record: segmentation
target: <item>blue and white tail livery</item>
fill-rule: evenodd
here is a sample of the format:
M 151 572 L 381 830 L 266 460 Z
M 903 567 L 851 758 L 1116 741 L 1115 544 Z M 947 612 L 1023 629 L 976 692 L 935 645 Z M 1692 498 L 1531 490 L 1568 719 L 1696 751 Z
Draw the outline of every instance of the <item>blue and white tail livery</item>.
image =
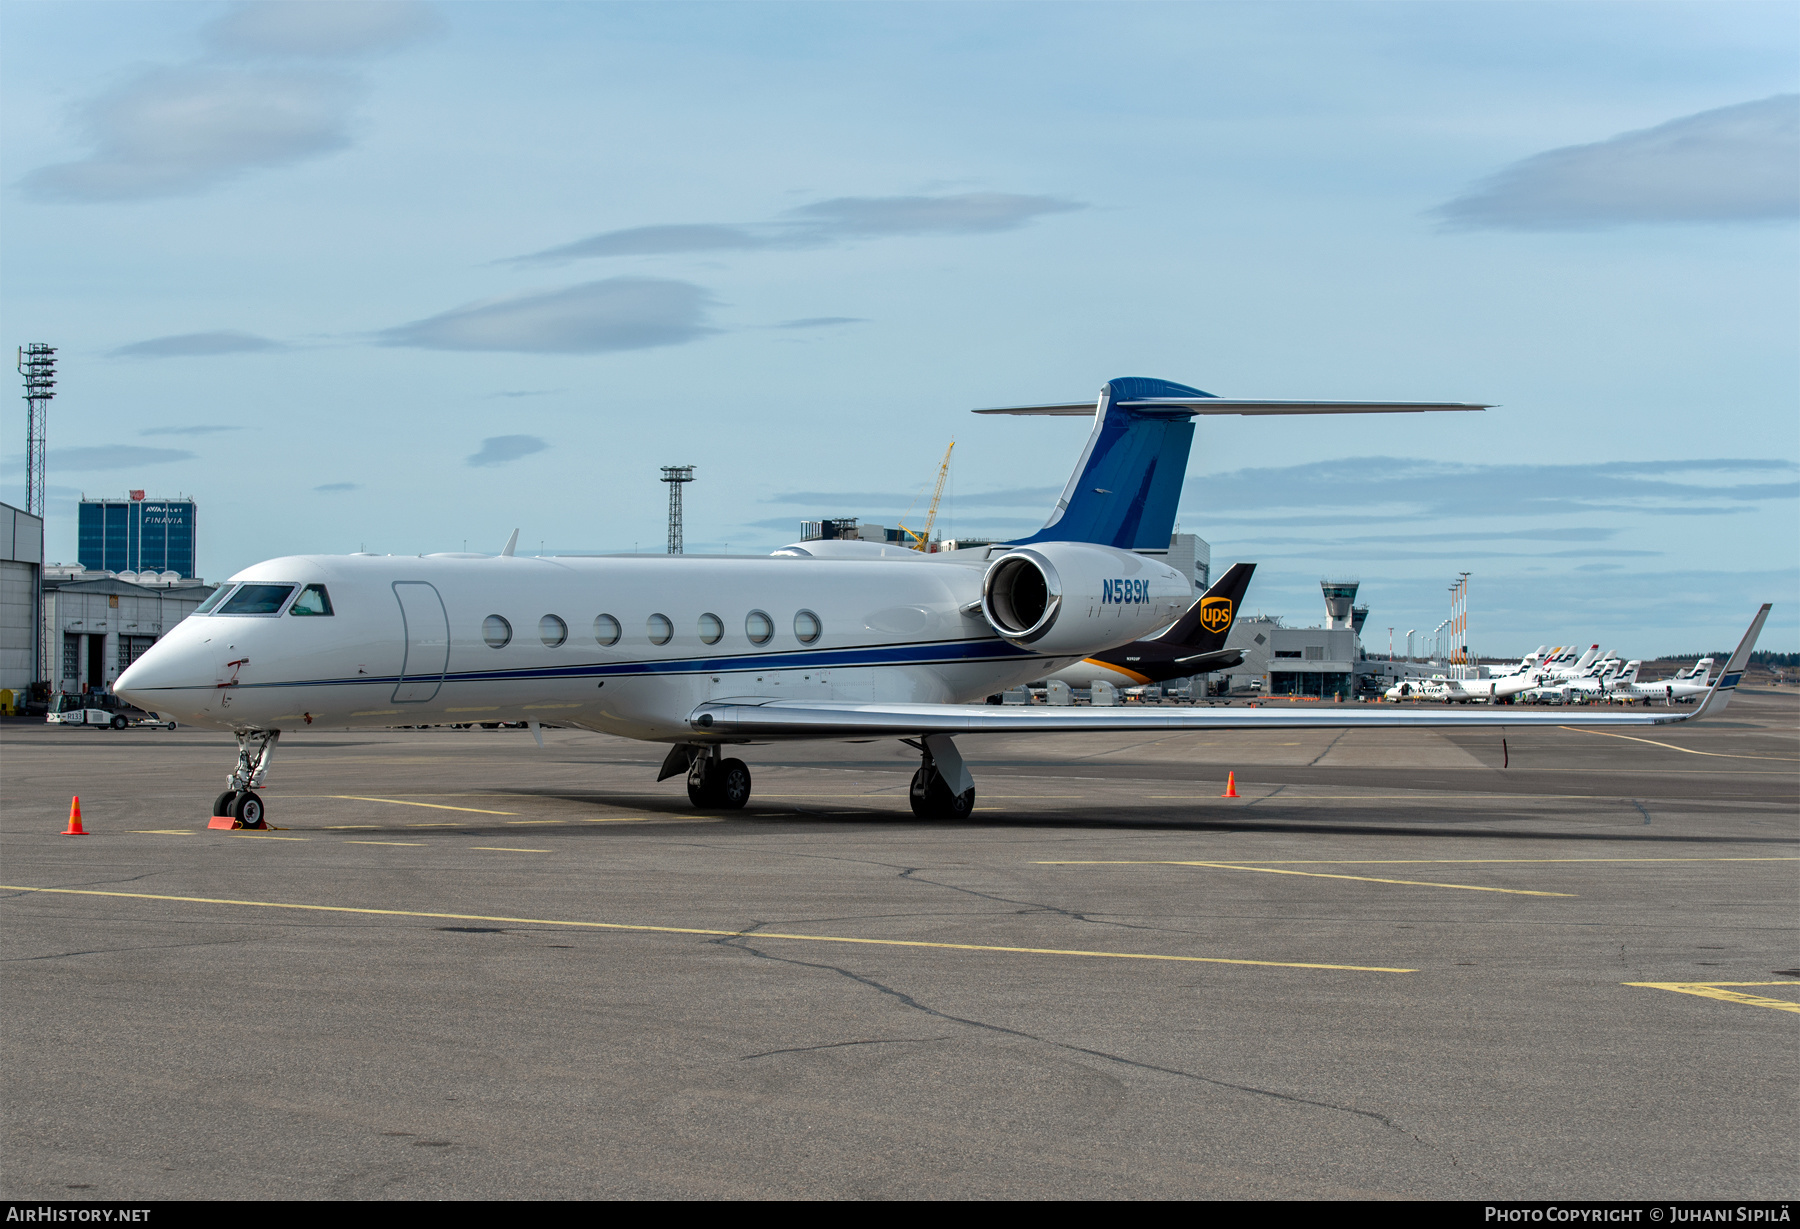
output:
M 1193 417 L 1211 415 L 1267 415 L 1481 411 L 1490 405 L 1453 402 L 1276 401 L 1227 399 L 1181 384 L 1147 377 L 1120 377 L 1102 386 L 1096 403 L 1070 402 L 977 410 L 981 415 L 1093 415 L 1093 431 L 1064 491 L 1044 528 L 1016 544 L 1056 541 L 1090 542 L 1126 549 L 1166 548 L 1175 520 L 1194 434 Z
M 685 773 L 690 797 L 700 807 L 742 807 L 750 795 L 750 769 L 726 749 L 776 739 L 904 738 L 921 751 L 910 798 L 919 816 L 967 816 L 975 790 L 953 735 L 1091 730 L 1396 726 L 1657 725 L 1717 713 L 1729 700 L 1769 608 L 1765 606 L 1697 712 L 1523 714 L 1507 707 L 1449 713 L 1317 704 L 1270 708 L 1047 708 L 984 705 L 980 700 L 1167 627 L 1194 601 L 1189 578 L 1133 548 L 1167 546 L 1197 416 L 1477 410 L 1474 404 L 1233 401 L 1163 380 L 1112 380 L 1096 401 L 983 412 L 1093 415 L 1093 433 L 1044 529 L 1014 544 L 930 554 L 862 542 L 809 543 L 768 556 L 516 557 L 515 537 L 499 555 L 296 555 L 245 568 L 127 669 L 115 689 L 134 704 L 186 723 L 233 731 L 239 754 L 214 813 L 261 823 L 260 787 L 284 732 L 483 722 L 543 722 L 666 744 L 663 776 Z

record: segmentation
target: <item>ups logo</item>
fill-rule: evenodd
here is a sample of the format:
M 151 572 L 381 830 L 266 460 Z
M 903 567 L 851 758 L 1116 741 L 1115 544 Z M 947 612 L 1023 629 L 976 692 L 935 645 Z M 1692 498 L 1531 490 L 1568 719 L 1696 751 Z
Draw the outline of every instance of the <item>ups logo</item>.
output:
M 1233 601 L 1227 597 L 1209 597 L 1202 600 L 1200 615 L 1201 625 L 1207 630 L 1215 633 L 1224 631 L 1229 628 L 1233 620 Z

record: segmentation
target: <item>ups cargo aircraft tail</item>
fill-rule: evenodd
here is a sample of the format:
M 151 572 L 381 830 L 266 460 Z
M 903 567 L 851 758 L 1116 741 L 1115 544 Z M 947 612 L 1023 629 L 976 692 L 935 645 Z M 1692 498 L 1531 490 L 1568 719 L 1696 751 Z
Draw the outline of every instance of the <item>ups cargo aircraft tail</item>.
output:
M 1256 565 L 1237 562 L 1168 629 L 1148 639 L 1136 641 L 1092 655 L 1050 676 L 1074 687 L 1090 687 L 1098 681 L 1120 687 L 1134 687 L 1228 669 L 1243 662 L 1243 651 L 1224 648 Z
M 1097 404 L 1059 403 L 986 412 L 1093 415 L 1093 431 L 1069 484 L 1043 530 L 1016 543 L 929 555 L 855 542 L 816 552 L 811 544 L 765 557 L 645 556 L 530 558 L 450 553 L 414 557 L 299 555 L 246 567 L 125 671 L 115 690 L 134 704 L 192 724 L 234 731 L 239 755 L 213 811 L 254 827 L 265 821 L 260 789 L 283 731 L 502 721 L 543 722 L 669 744 L 664 776 L 685 771 L 689 796 L 699 807 L 742 807 L 751 793 L 749 768 L 725 749 L 775 739 L 904 739 L 921 752 L 910 799 L 920 817 L 967 817 L 975 787 L 953 738 L 960 734 L 1097 730 L 1562 724 L 1562 714 L 1404 712 L 1319 705 L 1220 709 L 991 707 L 973 702 L 1144 636 L 1176 619 L 1192 599 L 1189 579 L 1135 549 L 1168 543 L 1197 415 L 1327 414 L 1481 410 L 1463 403 L 1274 402 L 1224 399 L 1164 380 L 1122 379 L 1103 386 Z M 1693 713 L 1583 714 L 1584 725 L 1656 725 L 1719 711 L 1729 699 L 1769 609 L 1765 605 L 1706 699 Z

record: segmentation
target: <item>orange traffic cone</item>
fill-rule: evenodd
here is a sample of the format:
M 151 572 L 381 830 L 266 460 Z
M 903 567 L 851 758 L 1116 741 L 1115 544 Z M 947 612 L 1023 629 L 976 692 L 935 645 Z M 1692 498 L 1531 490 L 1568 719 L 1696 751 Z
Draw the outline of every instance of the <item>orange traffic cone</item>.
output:
M 1236 798 L 1240 797 L 1236 789 L 1235 782 L 1235 772 L 1231 770 L 1228 774 L 1228 780 L 1227 791 L 1220 796 L 1223 798 Z
M 87 835 L 82 825 L 80 806 L 78 795 L 72 798 L 67 828 L 63 831 L 62 835 Z

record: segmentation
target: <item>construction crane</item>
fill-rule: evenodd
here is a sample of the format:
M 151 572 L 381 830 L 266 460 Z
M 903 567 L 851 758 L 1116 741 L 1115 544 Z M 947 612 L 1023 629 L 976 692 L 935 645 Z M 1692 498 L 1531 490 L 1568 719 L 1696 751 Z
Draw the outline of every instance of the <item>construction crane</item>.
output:
M 903 522 L 899 525 L 900 531 L 912 540 L 908 545 L 916 551 L 929 552 L 933 528 L 946 483 L 954 444 L 953 439 L 947 448 L 940 466 L 933 494 L 922 531 L 915 532 L 907 528 Z

